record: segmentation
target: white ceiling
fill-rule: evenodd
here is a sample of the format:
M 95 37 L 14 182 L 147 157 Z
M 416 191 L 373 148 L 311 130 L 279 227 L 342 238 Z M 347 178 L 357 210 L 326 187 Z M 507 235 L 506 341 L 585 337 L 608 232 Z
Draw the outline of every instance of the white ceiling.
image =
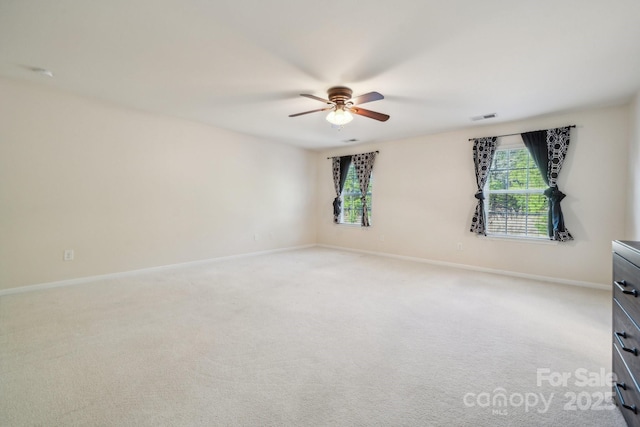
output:
M 364 0 L 254 0 L 0 0 L 0 76 L 28 80 L 76 93 L 143 110 L 176 116 L 307 148 L 318 149 L 344 145 L 343 141 L 354 138 L 361 142 L 385 141 L 488 123 L 513 120 L 544 114 L 625 102 L 640 89 L 640 0 Z M 350 86 L 356 95 L 378 90 L 386 98 L 363 106 L 392 116 L 384 123 L 358 116 L 340 130 L 324 121 L 325 112 L 289 118 L 289 114 L 320 108 L 324 104 L 298 95 L 304 92 L 325 98 L 327 88 L 337 85 Z M 499 117 L 483 122 L 471 122 L 470 117 L 496 112 Z M 49 69 L 56 75 L 51 78 L 29 71 L 33 66 Z

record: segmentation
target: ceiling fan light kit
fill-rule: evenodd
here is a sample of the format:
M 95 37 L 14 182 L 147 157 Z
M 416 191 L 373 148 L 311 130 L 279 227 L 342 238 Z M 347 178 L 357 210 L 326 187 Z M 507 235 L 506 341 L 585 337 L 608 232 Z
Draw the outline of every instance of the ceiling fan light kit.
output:
M 341 107 L 336 107 L 335 111 L 332 111 L 327 115 L 326 120 L 330 123 L 334 125 L 341 126 L 347 124 L 353 120 L 353 115 L 348 111 Z
M 380 113 L 364 109 L 356 106 L 364 103 L 384 99 L 383 95 L 377 92 L 371 92 L 352 99 L 352 90 L 346 87 L 339 86 L 328 89 L 328 99 L 324 99 L 310 94 L 301 94 L 301 96 L 307 97 L 328 104 L 328 107 L 304 112 L 290 115 L 289 117 L 295 117 L 315 112 L 326 111 L 331 110 L 325 119 L 330 123 L 339 126 L 345 125 L 353 120 L 353 114 L 359 115 L 380 121 L 384 121 L 388 120 L 390 116 Z

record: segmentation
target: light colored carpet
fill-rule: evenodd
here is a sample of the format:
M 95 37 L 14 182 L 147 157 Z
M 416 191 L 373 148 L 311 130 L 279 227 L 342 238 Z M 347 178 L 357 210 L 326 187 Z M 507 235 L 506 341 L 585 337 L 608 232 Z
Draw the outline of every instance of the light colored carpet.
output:
M 91 426 L 169 425 L 181 426 L 624 426 L 619 409 L 598 400 L 611 390 L 605 380 L 582 384 L 582 376 L 611 372 L 611 294 L 602 291 L 478 273 L 324 248 L 311 248 L 132 275 L 127 277 L 0 297 L 0 425 Z M 570 373 L 566 384 L 538 383 L 538 370 L 547 368 L 550 374 Z M 505 404 L 494 398 L 502 392 L 508 398 Z

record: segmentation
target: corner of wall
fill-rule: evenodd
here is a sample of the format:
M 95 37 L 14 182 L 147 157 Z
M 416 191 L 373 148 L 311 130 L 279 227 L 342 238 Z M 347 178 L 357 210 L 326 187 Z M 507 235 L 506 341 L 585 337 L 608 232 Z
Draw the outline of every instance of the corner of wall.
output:
M 640 90 L 634 98 L 631 104 L 630 113 L 631 114 L 629 140 L 627 204 L 626 211 L 625 238 L 631 240 L 640 240 Z

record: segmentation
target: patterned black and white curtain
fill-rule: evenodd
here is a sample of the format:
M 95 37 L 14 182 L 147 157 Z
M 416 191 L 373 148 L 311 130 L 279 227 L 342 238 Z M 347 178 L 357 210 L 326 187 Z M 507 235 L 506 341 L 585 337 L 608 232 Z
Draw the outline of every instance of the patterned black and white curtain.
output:
M 497 146 L 497 137 L 488 137 L 484 138 L 479 138 L 474 140 L 473 149 L 473 156 L 477 186 L 477 191 L 475 195 L 477 202 L 474 216 L 472 220 L 470 231 L 477 234 L 486 235 L 486 221 L 484 207 L 484 198 L 483 189 L 488 178 L 491 165 Z
M 545 182 L 549 187 L 544 193 L 549 202 L 548 227 L 548 235 L 551 240 L 562 241 L 574 240 L 572 236 L 565 227 L 563 214 L 560 203 L 566 196 L 558 189 L 557 180 L 567 152 L 570 140 L 570 127 L 559 128 L 523 133 L 521 135 L 525 145 L 533 158 Z
M 371 174 L 376 156 L 377 152 L 370 152 L 361 154 L 353 155 L 352 158 L 358 179 L 361 193 L 362 211 L 362 220 L 361 225 L 366 228 L 370 225 L 367 205 L 366 200 L 366 196 L 368 191 Z
M 352 156 L 344 156 L 340 157 L 332 157 L 333 178 L 336 195 L 336 197 L 333 202 L 333 209 L 334 223 L 339 223 L 342 210 L 341 196 L 350 164 Z

